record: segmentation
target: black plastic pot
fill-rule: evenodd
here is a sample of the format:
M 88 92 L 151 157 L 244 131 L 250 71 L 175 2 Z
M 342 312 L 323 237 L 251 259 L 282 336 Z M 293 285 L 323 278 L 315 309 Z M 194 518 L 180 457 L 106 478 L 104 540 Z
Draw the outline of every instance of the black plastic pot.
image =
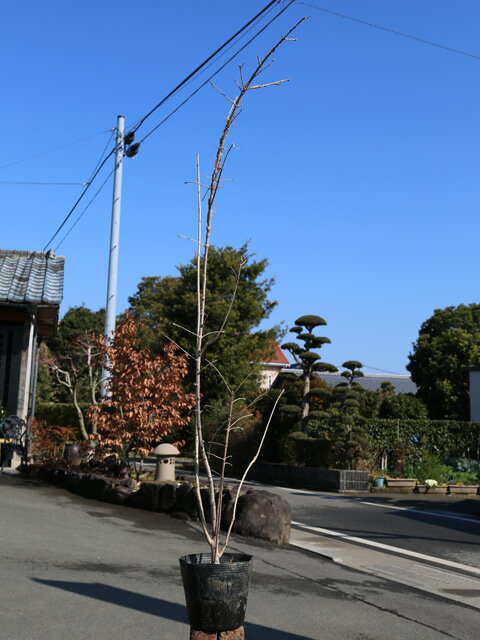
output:
M 66 443 L 64 450 L 64 457 L 71 461 L 72 466 L 79 466 L 82 461 L 82 457 L 81 448 L 79 444 L 73 443 Z
M 227 553 L 222 556 L 220 564 L 212 564 L 210 554 L 190 554 L 179 559 L 190 625 L 192 629 L 211 633 L 236 629 L 241 626 L 244 622 L 252 563 L 252 556 L 239 553 Z

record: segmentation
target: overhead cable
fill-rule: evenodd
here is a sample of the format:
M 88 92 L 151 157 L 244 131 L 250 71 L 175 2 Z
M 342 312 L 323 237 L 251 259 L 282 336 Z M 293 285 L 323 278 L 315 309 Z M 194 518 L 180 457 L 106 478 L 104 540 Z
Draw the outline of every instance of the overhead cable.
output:
M 248 46 L 297 0 L 290 0 L 286 6 L 282 9 L 253 36 L 241 47 L 223 64 L 201 84 L 192 92 L 176 107 L 140 140 L 139 144 L 141 144 L 182 107 L 221 71 Z
M 25 181 L 6 181 L 0 180 L 0 184 L 26 185 L 46 185 L 51 186 L 49 185 L 56 186 L 85 186 L 89 182 L 47 182 Z
M 110 131 L 111 133 L 104 147 L 96 165 L 95 166 L 92 172 L 92 176 L 94 174 L 101 162 L 116 132 L 116 127 L 113 127 Z M 87 182 L 91 182 L 92 179 L 91 176 Z
M 0 166 L 0 170 L 9 167 L 25 162 L 29 160 L 34 159 L 52 152 L 60 150 L 65 148 L 93 138 L 104 134 L 112 131 L 112 129 L 107 129 L 92 135 L 78 139 L 74 141 L 67 143 L 51 149 L 38 153 L 23 159 L 19 160 Z
M 192 78 L 220 52 L 232 42 L 239 35 L 244 31 L 274 5 L 279 3 L 280 0 L 272 0 L 258 13 L 243 26 L 215 51 L 209 56 L 188 75 L 143 117 L 140 120 L 132 129 L 133 131 L 137 131 L 140 126 L 161 106 L 182 87 Z
M 198 66 L 158 103 L 134 125 L 126 137 L 131 136 L 133 142 L 133 135 L 145 121 L 161 106 L 178 91 L 193 79 L 199 71 L 208 65 L 222 50 L 231 48 L 236 38 L 244 32 L 250 30 L 256 21 L 270 11 L 273 6 L 277 4 L 282 0 L 272 0 L 267 5 Z M 126 156 L 134 147 L 138 150 L 139 145 L 185 104 L 204 86 L 228 64 L 297 0 L 290 0 L 272 19 L 229 58 L 224 64 L 172 111 L 138 143 L 127 149 Z M 84 189 L 62 222 L 47 243 L 44 249 L 46 251 L 73 213 L 109 157 L 116 151 L 114 147 L 103 160 L 98 162 Z M 103 187 L 105 181 L 92 199 L 92 202 Z M 83 214 L 83 211 L 77 220 L 68 233 L 71 231 Z M 137 153 L 130 153 L 131 157 Z
M 184 83 L 178 91 L 182 90 L 189 86 L 203 74 L 219 60 L 223 57 L 234 47 L 250 33 L 255 28 L 258 26 L 258 20 L 257 23 L 253 23 L 246 29 L 243 32 L 236 40 L 231 42 L 228 46 L 224 48 L 216 58 L 210 60 L 210 62 L 203 67 L 197 74 Z M 127 138 L 130 134 L 134 135 L 135 128 L 142 118 L 138 118 L 132 122 L 129 127 L 129 132 L 126 136 L 125 142 L 127 143 Z M 269 6 L 271 7 L 263 14 L 262 19 L 265 19 L 273 10 L 273 6 Z M 173 98 L 172 94 L 169 99 Z M 164 104 L 168 101 L 165 99 Z
M 348 20 L 402 37 L 416 41 L 427 45 L 445 50 L 449 52 L 475 59 L 480 61 L 480 55 L 473 54 L 456 48 L 451 47 L 432 41 L 374 23 L 345 14 L 334 11 L 317 5 L 302 1 L 298 3 L 316 9 L 325 13 Z
M 381 369 L 364 364 L 363 367 L 369 369 L 382 373 L 393 375 L 406 375 L 408 374 L 403 374 L 396 372 L 389 371 L 387 370 Z
M 47 250 L 51 243 L 55 238 L 71 216 L 87 192 L 93 181 L 96 177 L 105 164 L 108 159 L 115 153 L 115 148 L 113 148 L 100 164 L 96 170 L 91 177 L 89 181 L 80 195 L 64 219 L 50 239 L 49 239 L 44 248 L 43 251 L 47 251 Z
M 100 193 L 114 172 L 114 168 L 105 179 L 99 188 L 79 215 L 69 229 L 65 234 L 57 245 L 54 250 L 56 252 L 61 245 L 75 227 L 80 220 Z

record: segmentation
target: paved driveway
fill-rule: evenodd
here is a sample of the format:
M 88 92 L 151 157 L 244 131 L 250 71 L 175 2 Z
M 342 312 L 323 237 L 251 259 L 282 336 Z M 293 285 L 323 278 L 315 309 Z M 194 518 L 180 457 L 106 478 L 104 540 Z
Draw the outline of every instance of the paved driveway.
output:
M 179 555 L 206 550 L 200 534 L 186 523 L 161 515 L 87 500 L 51 486 L 19 477 L 3 476 L 0 480 L 0 640 L 131 640 L 138 637 L 159 640 L 188 640 L 189 635 L 178 563 Z M 316 556 L 289 548 L 284 549 L 236 537 L 233 547 L 254 554 L 254 569 L 247 613 L 246 640 L 385 640 L 403 640 L 407 637 L 434 640 L 449 638 L 468 640 L 477 638 L 478 611 L 378 578 L 343 568 Z

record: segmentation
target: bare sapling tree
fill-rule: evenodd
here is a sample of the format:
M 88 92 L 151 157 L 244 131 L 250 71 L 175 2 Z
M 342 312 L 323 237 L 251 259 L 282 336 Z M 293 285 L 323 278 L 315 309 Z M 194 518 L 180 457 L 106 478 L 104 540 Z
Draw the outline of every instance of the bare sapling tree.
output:
M 91 335 L 74 339 L 73 344 L 75 348 L 75 358 L 69 353 L 62 358 L 54 357 L 48 357 L 43 361 L 54 375 L 58 383 L 67 390 L 77 415 L 79 429 L 83 440 L 87 441 L 91 440 L 83 411 L 79 399 L 80 385 L 86 385 L 91 404 L 96 406 L 101 380 L 101 355 Z M 96 435 L 97 431 L 95 425 L 91 425 L 91 434 Z
M 197 155 L 197 172 L 198 226 L 196 243 L 197 291 L 197 318 L 193 356 L 195 367 L 195 488 L 199 509 L 200 519 L 204 534 L 211 549 L 212 562 L 218 564 L 229 542 L 235 518 L 238 498 L 248 472 L 257 460 L 278 401 L 278 397 L 257 448 L 238 484 L 233 506 L 233 514 L 225 536 L 221 536 L 221 521 L 226 469 L 229 464 L 229 448 L 232 432 L 240 428 L 243 420 L 250 416 L 252 407 L 239 395 L 242 385 L 232 388 L 214 362 L 206 357 L 206 352 L 222 336 L 235 300 L 243 264 L 239 264 L 236 273 L 236 284 L 230 298 L 230 303 L 220 327 L 214 331 L 207 331 L 206 322 L 208 311 L 206 307 L 209 256 L 215 200 L 221 183 L 226 161 L 234 145 L 227 146 L 227 139 L 231 129 L 242 108 L 242 102 L 248 92 L 282 84 L 287 81 L 259 82 L 259 75 L 273 63 L 272 55 L 283 42 L 295 39 L 289 37 L 303 19 L 280 39 L 262 59 L 258 58 L 256 68 L 246 80 L 241 66 L 238 84 L 239 93 L 233 100 L 220 91 L 231 104 L 218 143 L 211 176 L 208 185 L 201 184 L 199 159 Z M 202 372 L 208 365 L 217 371 L 221 383 L 225 385 L 229 398 L 227 416 L 221 427 L 222 435 L 219 439 L 215 455 L 205 441 L 202 425 L 202 416 L 204 409 L 202 398 Z M 208 519 L 202 499 L 200 472 L 202 464 L 207 477 L 208 497 Z M 219 464 L 218 481 L 215 487 L 215 472 L 212 467 L 212 457 Z M 206 189 L 206 214 L 204 220 L 202 209 L 202 189 Z

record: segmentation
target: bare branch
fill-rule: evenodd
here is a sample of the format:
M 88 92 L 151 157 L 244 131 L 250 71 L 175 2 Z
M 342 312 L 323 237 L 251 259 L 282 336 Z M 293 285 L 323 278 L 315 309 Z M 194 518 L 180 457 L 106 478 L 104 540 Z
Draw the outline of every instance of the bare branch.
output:
M 216 90 L 231 103 L 233 103 L 233 100 L 230 98 L 222 91 L 212 82 L 210 82 L 210 85 Z
M 257 89 L 283 84 L 287 80 L 282 80 L 255 85 L 255 79 L 271 64 L 270 59 L 274 52 L 302 21 L 300 21 L 282 37 L 259 62 L 247 81 L 244 77 L 243 66 L 239 67 L 239 94 L 232 100 L 213 85 L 231 104 L 218 142 L 209 187 L 200 184 L 200 162 L 197 154 L 197 221 L 198 225 L 196 246 L 197 296 L 197 321 L 196 332 L 186 330 L 195 337 L 194 359 L 195 363 L 195 489 L 199 506 L 201 524 L 212 553 L 212 563 L 218 563 L 229 541 L 233 525 L 233 518 L 231 523 L 222 550 L 220 546 L 220 530 L 225 471 L 229 459 L 228 450 L 231 432 L 236 429 L 239 422 L 251 415 L 242 413 L 234 415 L 234 408 L 238 400 L 235 395 L 238 389 L 232 391 L 227 381 L 214 362 L 206 359 L 207 365 L 213 367 L 218 374 L 228 390 L 230 398 L 228 414 L 225 426 L 225 439 L 222 456 L 211 453 L 212 442 L 207 453 L 203 436 L 202 419 L 202 387 L 203 358 L 206 350 L 220 338 L 228 321 L 238 290 L 243 264 L 241 264 L 235 276 L 235 286 L 227 311 L 220 327 L 216 332 L 205 333 L 206 313 L 206 298 L 213 215 L 215 210 L 215 199 L 222 180 L 225 164 L 234 146 L 227 146 L 227 138 L 241 110 L 242 100 L 250 89 Z M 211 533 L 207 525 L 200 490 L 200 459 L 206 470 L 212 521 Z M 246 469 L 239 486 L 240 490 L 251 467 L 257 459 L 271 421 L 273 413 L 280 399 L 281 393 L 276 400 L 256 454 Z M 219 490 L 216 498 L 213 476 L 217 474 L 210 466 L 208 453 L 216 459 L 221 460 L 221 471 L 219 475 Z M 206 189 L 206 218 L 203 222 L 201 185 Z M 234 505 L 234 518 L 236 512 L 238 493 Z
M 249 90 L 253 90 L 267 87 L 276 85 L 280 85 L 286 82 L 290 82 L 290 79 L 284 79 L 282 80 L 269 82 L 264 84 L 254 85 L 248 87 Z
M 229 394 L 233 392 L 232 391 L 228 383 L 222 373 L 215 364 L 207 359 L 206 360 L 206 361 L 216 372 L 219 376 L 220 377 L 229 393 Z
M 164 334 L 167 339 L 186 355 L 190 358 L 193 358 L 194 356 L 186 350 L 173 339 L 166 334 Z
M 203 352 L 218 340 L 226 325 L 232 310 L 234 302 L 235 301 L 239 285 L 241 273 L 242 269 L 246 262 L 244 261 L 240 263 L 238 272 L 237 273 L 236 279 L 229 306 L 223 320 L 222 324 L 220 328 L 216 333 L 216 338 L 210 338 L 206 343 L 203 348 Z
M 176 327 L 181 329 L 186 332 L 189 333 L 195 337 L 197 337 L 197 335 L 199 335 L 194 332 L 183 326 L 176 323 L 172 322 L 172 325 Z
M 260 442 L 256 452 L 247 467 L 238 485 L 237 493 L 234 501 L 232 517 L 227 533 L 221 555 L 224 552 L 228 544 L 231 534 L 236 515 L 237 504 L 241 489 L 245 481 L 247 475 L 251 468 L 258 458 L 270 425 L 275 410 L 280 399 L 284 392 L 284 390 L 282 390 L 276 399 L 265 428 Z
M 195 244 L 198 244 L 198 240 L 196 240 L 190 237 L 180 234 L 178 234 L 178 237 L 191 241 Z M 201 246 L 203 246 L 202 244 Z
M 198 186 L 199 185 L 208 190 L 210 188 L 209 185 L 201 183 L 202 182 L 192 181 L 184 181 L 184 184 L 194 184 Z

